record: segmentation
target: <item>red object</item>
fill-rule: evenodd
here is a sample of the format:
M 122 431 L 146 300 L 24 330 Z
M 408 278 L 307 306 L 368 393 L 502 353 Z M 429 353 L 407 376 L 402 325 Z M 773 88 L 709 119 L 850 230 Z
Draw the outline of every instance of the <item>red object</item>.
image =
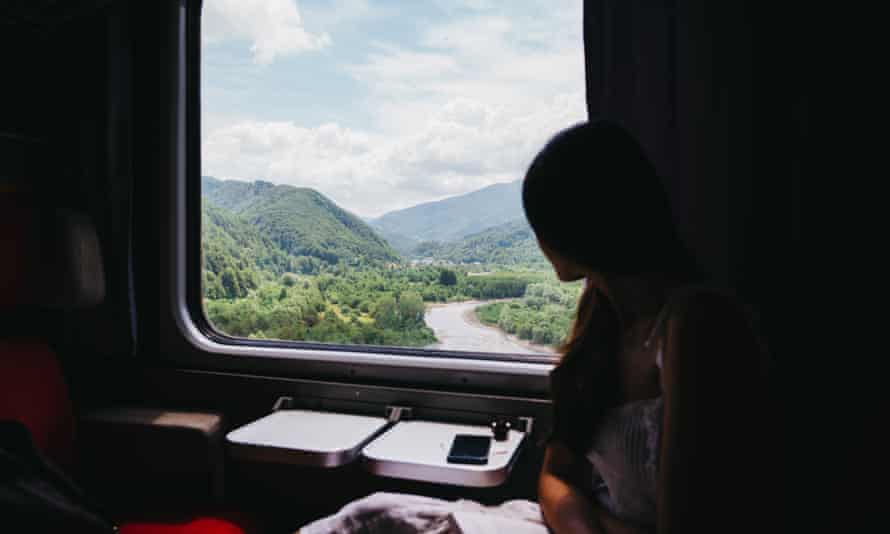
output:
M 120 534 L 243 534 L 244 531 L 239 527 L 225 520 L 214 518 L 198 518 L 180 523 L 161 524 L 149 523 L 131 523 L 120 526 L 119 531 Z
M 0 419 L 8 419 L 20 422 L 27 428 L 36 447 L 53 462 L 60 467 L 69 468 L 73 466 L 74 421 L 63 376 L 57 360 L 45 343 L 37 340 L 0 340 Z
M 46 344 L 38 340 L 0 340 L 0 419 L 8 419 L 20 422 L 29 430 L 36 447 L 52 461 L 61 467 L 68 468 L 73 466 L 74 422 L 66 385 L 58 361 Z M 120 534 L 244 534 L 244 530 L 234 523 L 224 519 L 209 517 L 197 517 L 181 521 L 124 523 L 120 527 Z

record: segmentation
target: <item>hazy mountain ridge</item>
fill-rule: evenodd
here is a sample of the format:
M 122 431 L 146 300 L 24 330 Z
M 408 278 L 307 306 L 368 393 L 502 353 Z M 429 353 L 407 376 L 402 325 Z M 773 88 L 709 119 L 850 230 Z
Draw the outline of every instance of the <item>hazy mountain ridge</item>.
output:
M 439 261 L 448 261 L 454 263 L 472 263 L 495 264 L 508 266 L 521 265 L 547 268 L 547 261 L 540 250 L 532 230 L 524 218 L 514 220 L 467 236 L 462 239 L 445 243 L 428 241 L 418 244 L 414 250 L 414 256 L 420 258 L 428 258 Z
M 512 182 L 496 184 L 468 193 L 451 197 L 437 201 L 424 203 L 405 209 L 393 211 L 370 221 L 371 226 L 380 232 L 386 239 L 393 235 L 393 240 L 404 243 L 406 240 L 447 242 L 460 240 L 465 237 L 524 217 L 521 202 L 521 180 Z

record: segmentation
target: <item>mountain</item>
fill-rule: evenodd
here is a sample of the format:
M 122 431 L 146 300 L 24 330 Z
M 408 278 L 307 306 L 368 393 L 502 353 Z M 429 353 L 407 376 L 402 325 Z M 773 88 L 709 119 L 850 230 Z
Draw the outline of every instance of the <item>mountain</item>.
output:
M 467 236 L 459 240 L 445 243 L 428 241 L 419 244 L 413 251 L 413 256 L 457 263 L 481 263 L 505 265 L 520 265 L 547 268 L 548 264 L 540 250 L 532 230 L 523 217 Z
M 258 236 L 262 236 L 288 255 L 296 257 L 313 257 L 332 264 L 342 261 L 353 263 L 399 261 L 398 253 L 359 218 L 342 209 L 329 199 L 313 189 L 274 184 L 263 181 L 247 182 L 231 180 L 222 181 L 205 175 L 202 179 L 202 198 L 214 207 L 230 213 L 254 228 Z
M 524 217 L 521 202 L 521 180 L 512 182 L 496 184 L 468 193 L 433 202 L 424 203 L 405 209 L 389 212 L 378 218 L 371 221 L 371 225 L 381 233 L 391 243 L 402 241 L 406 238 L 418 241 L 437 241 L 444 242 L 457 240 L 480 231 Z
M 393 232 L 384 233 L 378 230 L 378 231 L 385 239 L 389 245 L 404 257 L 409 257 L 414 255 L 414 250 L 421 242 L 416 239 L 397 233 Z

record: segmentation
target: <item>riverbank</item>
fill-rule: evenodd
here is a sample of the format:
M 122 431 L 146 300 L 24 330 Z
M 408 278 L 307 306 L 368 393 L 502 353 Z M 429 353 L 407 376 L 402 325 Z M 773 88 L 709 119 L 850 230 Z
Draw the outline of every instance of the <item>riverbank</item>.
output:
M 439 342 L 427 347 L 442 350 L 461 350 L 479 352 L 489 352 L 550 355 L 556 353 L 553 348 L 528 342 L 505 332 L 499 328 L 481 323 L 474 310 L 481 305 L 496 302 L 505 302 L 513 299 L 495 299 L 486 301 L 474 300 L 446 303 L 427 304 L 425 314 L 425 322 L 434 332 Z
M 534 352 L 549 353 L 556 353 L 556 350 L 552 347 L 545 345 L 536 344 L 509 333 L 496 326 L 485 324 L 479 318 L 475 309 L 484 304 L 488 304 L 494 302 L 507 302 L 516 299 L 499 299 L 488 301 L 480 301 L 476 308 L 471 309 L 464 312 L 466 321 L 479 327 L 496 331 L 510 340 L 525 347 Z

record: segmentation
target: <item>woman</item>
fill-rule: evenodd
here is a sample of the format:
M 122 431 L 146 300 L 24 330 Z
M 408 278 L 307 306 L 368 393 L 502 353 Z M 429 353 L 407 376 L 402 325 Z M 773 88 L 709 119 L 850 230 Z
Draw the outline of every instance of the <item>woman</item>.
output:
M 556 135 L 533 160 L 523 183 L 523 207 L 541 248 L 562 281 L 586 280 L 572 334 L 563 348 L 564 357 L 551 375 L 555 417 L 539 480 L 539 504 L 514 500 L 495 508 L 470 502 L 381 493 L 350 503 L 339 513 L 302 528 L 302 534 L 329 532 L 465 532 L 468 524 L 481 525 L 472 532 L 607 533 L 726 531 L 762 532 L 769 529 L 759 519 L 764 492 L 756 486 L 764 479 L 757 428 L 762 422 L 762 353 L 748 315 L 730 295 L 700 286 L 697 266 L 675 233 L 666 196 L 657 174 L 633 138 L 611 121 L 578 124 Z M 455 521 L 456 514 L 473 517 L 473 521 Z
M 546 523 L 555 533 L 617 532 L 769 531 L 761 517 L 766 492 L 757 487 L 771 475 L 764 462 L 770 435 L 758 435 L 757 428 L 765 424 L 764 355 L 749 314 L 730 294 L 703 286 L 694 261 L 676 234 L 664 188 L 637 142 L 614 123 L 600 121 L 576 125 L 556 135 L 532 162 L 523 185 L 523 207 L 541 247 L 561 281 L 586 280 L 577 318 L 561 362 L 551 375 L 554 406 L 554 430 L 546 449 L 539 485 L 539 501 Z

